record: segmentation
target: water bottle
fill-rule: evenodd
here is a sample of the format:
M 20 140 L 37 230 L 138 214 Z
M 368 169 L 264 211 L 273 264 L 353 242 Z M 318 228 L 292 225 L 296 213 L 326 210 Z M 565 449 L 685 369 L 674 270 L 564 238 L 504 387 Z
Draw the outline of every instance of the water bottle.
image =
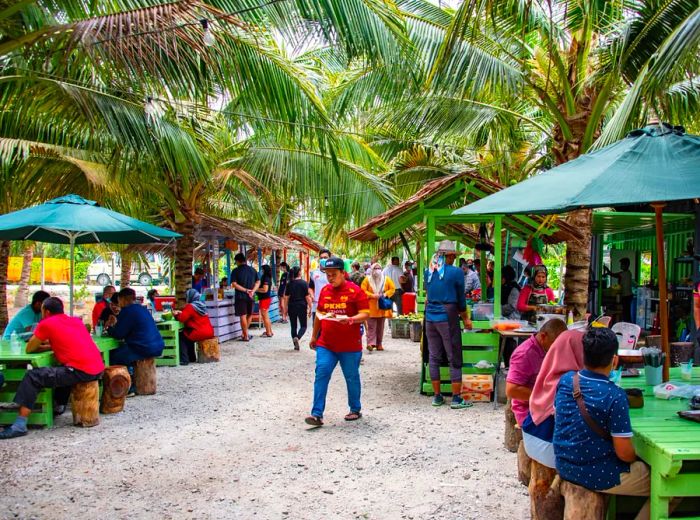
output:
M 18 335 L 17 335 L 16 331 L 13 331 L 10 336 L 10 341 L 11 351 L 14 353 L 21 353 L 22 347 L 21 342 Z

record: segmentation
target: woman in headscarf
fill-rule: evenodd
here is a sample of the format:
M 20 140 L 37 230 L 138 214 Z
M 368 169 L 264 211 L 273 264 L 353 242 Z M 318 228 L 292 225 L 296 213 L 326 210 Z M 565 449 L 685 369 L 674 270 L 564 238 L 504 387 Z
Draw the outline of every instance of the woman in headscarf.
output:
M 530 279 L 530 283 L 524 287 L 520 293 L 517 305 L 517 309 L 521 314 L 522 319 L 525 319 L 534 324 L 536 318 L 537 306 L 546 304 L 550 301 L 555 300 L 555 296 L 552 290 L 547 286 L 547 268 L 543 265 L 537 265 L 532 270 L 532 275 Z
M 183 329 L 179 332 L 180 355 L 180 365 L 186 365 L 190 362 L 196 361 L 195 344 L 196 342 L 214 338 L 214 331 L 207 313 L 205 304 L 200 300 L 201 296 L 199 292 L 194 289 L 188 289 L 186 293 L 186 305 L 182 311 L 174 310 L 173 315 L 175 319 L 183 323 Z
M 502 301 L 502 316 L 507 319 L 520 320 L 520 314 L 517 308 L 520 294 L 520 286 L 515 282 L 516 274 L 515 269 L 509 265 L 505 265 L 502 270 L 501 303 Z
M 562 375 L 570 371 L 576 371 L 583 368 L 583 331 L 577 330 L 568 330 L 559 335 L 547 352 L 533 388 L 529 401 L 529 413 L 522 425 L 524 448 L 529 457 L 550 468 L 555 468 L 555 456 L 552 442 L 554 430 L 554 404 L 557 386 Z
M 385 318 L 392 318 L 392 309 L 384 310 L 379 308 L 379 299 L 383 297 L 390 298 L 394 293 L 396 289 L 392 279 L 383 275 L 381 264 L 377 263 L 373 263 L 371 270 L 371 274 L 363 280 L 361 287 L 368 296 L 370 308 L 369 318 L 367 321 L 367 350 L 371 352 L 373 350 L 384 351 L 382 343 L 384 331 Z

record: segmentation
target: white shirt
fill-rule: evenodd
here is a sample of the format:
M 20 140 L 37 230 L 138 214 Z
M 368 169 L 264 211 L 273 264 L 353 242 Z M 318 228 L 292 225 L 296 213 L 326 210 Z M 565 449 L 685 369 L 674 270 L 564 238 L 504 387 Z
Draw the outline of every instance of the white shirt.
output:
M 403 274 L 403 269 L 399 266 L 391 264 L 384 269 L 383 274 L 387 277 L 391 279 L 397 289 L 400 289 L 400 283 L 399 279 Z
M 314 294 L 312 308 L 312 312 L 316 311 L 318 301 L 321 290 L 328 284 L 328 281 L 325 272 L 319 269 L 315 269 L 317 270 L 312 271 L 310 277 L 310 282 L 313 282 L 314 286 Z

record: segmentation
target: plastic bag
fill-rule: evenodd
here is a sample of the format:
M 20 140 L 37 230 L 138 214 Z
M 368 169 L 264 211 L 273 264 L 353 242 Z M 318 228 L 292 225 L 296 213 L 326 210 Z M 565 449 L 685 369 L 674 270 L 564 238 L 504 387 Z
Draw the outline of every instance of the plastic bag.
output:
M 668 382 L 655 386 L 653 390 L 655 397 L 662 399 L 681 398 L 686 399 L 690 399 L 700 390 L 700 386 L 693 385 L 675 384 Z

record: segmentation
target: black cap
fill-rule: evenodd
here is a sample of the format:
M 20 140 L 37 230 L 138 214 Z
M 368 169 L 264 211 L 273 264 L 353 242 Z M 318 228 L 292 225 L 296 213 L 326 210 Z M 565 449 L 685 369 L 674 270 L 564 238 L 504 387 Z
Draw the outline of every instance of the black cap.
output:
M 341 258 L 335 257 L 331 257 L 325 261 L 325 269 L 338 269 L 344 272 L 345 268 L 344 262 Z

